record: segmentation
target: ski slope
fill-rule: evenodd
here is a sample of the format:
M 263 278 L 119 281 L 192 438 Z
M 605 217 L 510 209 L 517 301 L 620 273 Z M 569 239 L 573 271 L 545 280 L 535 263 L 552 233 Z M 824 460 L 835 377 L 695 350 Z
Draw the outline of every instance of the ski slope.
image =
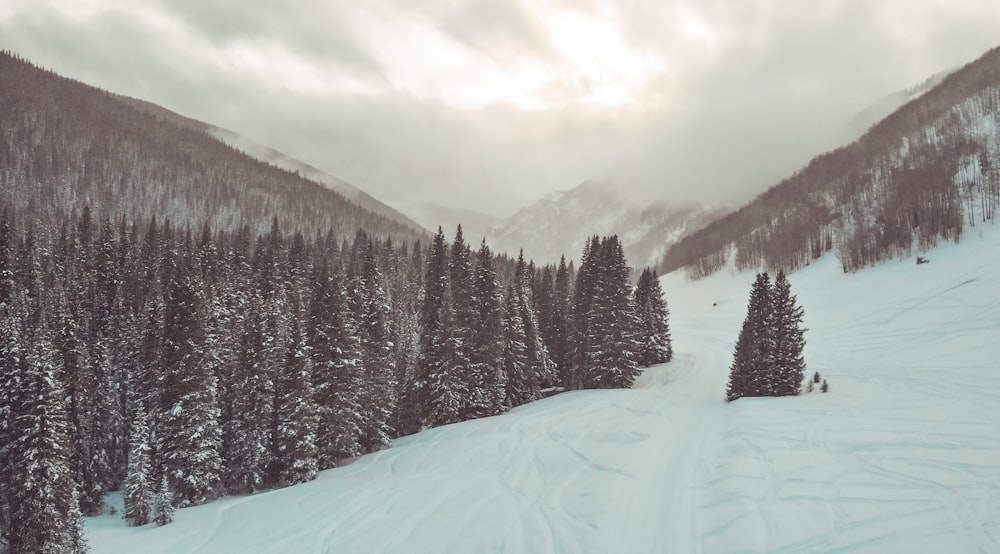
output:
M 895 262 L 846 276 L 831 256 L 789 277 L 805 311 L 807 364 L 829 380 L 831 391 L 788 398 L 741 399 L 729 405 L 722 401 L 732 349 L 744 315 L 752 275 L 721 273 L 691 284 L 675 274 L 663 278 L 671 310 L 676 361 L 648 370 L 632 390 L 571 392 L 524 406 L 502 416 L 443 427 L 398 440 L 394 447 L 321 474 L 316 481 L 287 489 L 225 500 L 179 511 L 171 526 L 128 528 L 118 515 L 89 518 L 86 529 L 93 552 L 193 553 L 266 552 L 603 552 L 626 553 L 661 552 L 1000 552 L 1000 229 L 970 230 L 959 245 L 945 245 L 929 253 L 932 263 L 918 266 L 911 260 Z

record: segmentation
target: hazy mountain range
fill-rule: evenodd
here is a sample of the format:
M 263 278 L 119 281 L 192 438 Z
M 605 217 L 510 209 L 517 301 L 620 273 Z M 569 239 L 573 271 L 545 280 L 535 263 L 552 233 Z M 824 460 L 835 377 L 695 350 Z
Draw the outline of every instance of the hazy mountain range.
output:
M 488 236 L 496 249 L 514 254 L 522 247 L 526 256 L 543 263 L 556 263 L 563 254 L 569 260 L 578 259 L 589 236 L 617 234 L 622 240 L 628 259 L 633 266 L 655 265 L 667 247 L 690 232 L 702 226 L 721 214 L 721 210 L 706 206 L 673 206 L 663 203 L 644 203 L 633 201 L 621 186 L 608 182 L 588 181 L 570 189 L 552 193 L 495 224 L 489 231 Z

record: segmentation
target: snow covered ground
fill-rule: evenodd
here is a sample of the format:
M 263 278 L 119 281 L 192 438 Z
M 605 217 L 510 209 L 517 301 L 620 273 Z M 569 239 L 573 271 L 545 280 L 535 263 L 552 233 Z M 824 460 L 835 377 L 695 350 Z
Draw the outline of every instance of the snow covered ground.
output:
M 675 362 L 646 371 L 633 390 L 572 392 L 521 407 L 506 415 L 439 428 L 397 441 L 394 447 L 323 474 L 313 483 L 179 511 L 169 527 L 127 528 L 118 515 L 88 519 L 87 534 L 94 553 L 115 552 L 618 552 L 1000 552 L 1000 228 L 969 231 L 960 245 L 945 245 L 929 254 L 932 263 L 918 266 L 908 259 L 845 276 L 832 256 L 789 277 L 806 315 L 806 362 L 830 381 L 831 391 L 788 398 L 722 400 L 733 346 L 743 318 L 752 275 L 722 273 L 692 284 L 675 275 L 664 277 L 676 350 Z

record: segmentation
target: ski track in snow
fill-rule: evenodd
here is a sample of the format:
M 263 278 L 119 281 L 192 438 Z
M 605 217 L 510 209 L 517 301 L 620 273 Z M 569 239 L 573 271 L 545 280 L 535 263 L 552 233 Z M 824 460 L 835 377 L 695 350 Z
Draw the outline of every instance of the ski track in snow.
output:
M 733 346 L 743 318 L 752 275 L 720 273 L 692 284 L 675 275 L 664 277 L 676 350 L 674 362 L 645 371 L 632 390 L 570 392 L 521 407 L 501 416 L 434 429 L 396 441 L 394 447 L 322 473 L 316 481 L 286 489 L 233 498 L 178 511 L 173 525 L 129 528 L 116 515 L 87 519 L 87 534 L 94 552 L 573 552 L 782 552 L 1000 552 L 1000 363 L 996 358 L 1000 325 L 1000 229 L 989 229 L 931 252 L 932 263 L 893 262 L 852 275 L 843 275 L 831 256 L 789 277 L 805 313 L 807 364 L 830 382 L 831 392 L 776 399 L 742 399 L 727 405 L 722 400 Z

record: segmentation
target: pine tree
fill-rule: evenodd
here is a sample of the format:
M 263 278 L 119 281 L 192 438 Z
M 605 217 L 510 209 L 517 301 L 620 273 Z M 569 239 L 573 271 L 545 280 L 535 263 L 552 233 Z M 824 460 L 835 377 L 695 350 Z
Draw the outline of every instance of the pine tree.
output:
M 7 450 L 11 467 L 9 550 L 13 552 L 80 553 L 88 550 L 83 534 L 83 522 L 71 466 L 68 437 L 68 423 L 63 403 L 64 393 L 56 375 L 53 350 L 48 340 L 44 338 L 36 342 L 33 352 L 23 352 L 15 357 L 17 377 L 12 384 L 17 388 L 13 393 L 11 420 L 13 441 Z
M 384 276 L 378 265 L 374 242 L 366 236 L 361 236 L 362 245 L 355 244 L 358 277 L 352 291 L 355 297 L 353 317 L 360 342 L 364 375 L 360 404 L 363 412 L 360 443 L 363 452 L 373 452 L 389 446 L 394 431 L 390 426 L 390 419 L 397 407 L 397 403 L 391 322 L 391 309 Z
M 474 285 L 471 249 L 464 239 L 460 224 L 450 249 L 448 263 L 448 282 L 449 302 L 452 313 L 452 321 L 449 340 L 453 342 L 452 353 L 449 361 L 450 371 L 456 380 L 461 381 L 461 389 L 467 391 L 459 400 L 459 418 L 463 420 L 470 419 L 482 411 L 485 404 L 486 391 L 481 389 L 481 384 L 473 369 L 472 353 L 476 324 L 478 299 Z
M 560 376 L 560 382 L 563 387 L 568 389 L 571 385 L 570 381 L 572 365 L 570 337 L 571 333 L 570 324 L 571 304 L 572 296 L 570 272 L 566 264 L 565 257 L 561 257 L 555 277 L 552 302 L 552 314 L 551 327 L 546 337 L 546 343 Z
M 805 330 L 801 326 L 803 318 L 803 309 L 797 305 L 796 298 L 790 291 L 790 285 L 784 272 L 780 270 L 775 280 L 773 301 L 774 319 L 774 364 L 772 370 L 775 374 L 775 382 L 771 393 L 776 396 L 797 395 L 800 391 L 806 368 L 802 354 L 805 343 L 803 335 Z
M 735 348 L 733 362 L 730 369 L 726 393 L 726 401 L 729 402 L 748 395 L 750 388 L 750 379 L 753 371 L 755 361 L 753 356 L 754 352 L 754 330 L 752 314 L 749 310 L 744 320 Z
M 142 406 L 148 415 L 158 413 L 161 380 L 163 376 L 162 371 L 162 351 L 163 343 L 162 328 L 162 307 L 157 301 L 151 301 L 145 308 L 145 315 L 142 320 L 141 341 L 137 354 L 136 366 L 128 379 L 129 394 L 132 406 Z
M 775 358 L 775 335 L 773 294 L 773 287 L 768 274 L 764 272 L 758 276 L 751 293 L 750 310 L 753 314 L 753 347 L 752 351 L 753 361 L 749 374 L 749 389 L 746 396 L 768 396 L 773 395 L 776 387 L 777 378 L 774 372 Z
M 758 274 L 752 289 L 747 313 L 737 344 L 726 396 L 728 402 L 744 396 L 783 396 L 799 394 L 805 371 L 805 365 L 802 355 L 804 330 L 800 326 L 802 319 L 802 309 L 797 306 L 795 296 L 790 293 L 790 287 L 784 272 L 779 272 L 773 287 L 767 273 Z M 818 383 L 818 371 L 809 384 Z
M 623 251 L 617 236 L 610 236 L 599 243 L 594 272 L 596 278 L 595 299 L 592 307 L 595 311 L 591 318 L 590 329 L 590 339 L 593 343 L 594 353 L 586 379 L 589 388 L 629 388 L 639 372 L 636 362 L 638 347 L 635 334 L 638 324 L 629 279 L 630 270 L 626 264 Z
M 477 301 L 475 306 L 477 311 L 473 319 L 472 342 L 470 350 L 471 374 L 470 382 L 478 395 L 473 403 L 474 408 L 469 417 L 476 417 L 499 414 L 503 409 L 506 393 L 506 378 L 503 372 L 503 362 L 504 342 L 503 338 L 504 324 L 503 297 L 493 263 L 493 256 L 484 239 L 476 255 L 474 271 L 474 294 Z
M 69 439 L 72 445 L 72 466 L 80 497 L 80 506 L 84 514 L 95 515 L 101 511 L 103 493 L 98 473 L 93 469 L 95 424 L 97 405 L 97 379 L 94 372 L 95 366 L 90 357 L 91 353 L 86 344 L 86 326 L 81 322 L 82 305 L 72 302 L 79 297 L 70 297 L 63 306 L 58 324 L 57 349 L 61 380 L 65 385 L 68 401 L 67 409 L 69 421 Z
M 555 385 L 557 374 L 556 368 L 550 357 L 546 346 L 541 335 L 537 312 L 532 301 L 530 284 L 532 271 L 525 263 L 522 250 L 519 256 L 515 270 L 513 293 L 519 296 L 517 304 L 521 311 L 521 320 L 524 327 L 524 341 L 526 349 L 528 378 L 526 382 L 528 388 L 526 392 L 528 401 L 536 400 L 541 397 L 541 389 L 551 387 Z
M 454 333 L 454 313 L 451 303 L 453 296 L 446 285 L 445 300 L 440 309 L 438 332 L 430 337 L 429 351 L 434 353 L 434 364 L 429 366 L 427 390 L 428 396 L 427 410 L 424 419 L 425 426 L 434 427 L 461 421 L 463 412 L 466 407 L 469 394 L 467 383 L 460 371 L 466 361 L 461 353 L 460 342 Z
M 124 494 L 124 517 L 132 526 L 141 526 L 151 522 L 153 513 L 154 487 L 151 459 L 150 431 L 145 411 L 140 405 L 136 410 L 136 414 L 132 422 L 128 464 Z
M 168 478 L 165 473 L 160 480 L 155 493 L 152 508 L 152 517 L 157 526 L 163 526 L 173 522 L 175 510 L 175 494 L 172 492 Z
M 569 378 L 567 388 L 574 390 L 592 387 L 590 376 L 594 370 L 595 360 L 599 352 L 597 321 L 599 315 L 596 303 L 598 292 L 597 260 L 600 254 L 600 239 L 595 235 L 586 244 L 583 252 L 581 264 L 576 276 L 571 317 L 572 325 L 572 344 L 570 355 L 572 369 L 567 371 Z
M 555 297 L 553 277 L 553 271 L 551 267 L 545 266 L 538 273 L 538 277 L 536 281 L 533 296 L 538 325 L 538 330 L 541 340 L 545 345 L 553 364 L 556 365 L 552 350 L 552 345 L 555 333 Z M 562 385 L 561 375 L 556 370 L 551 383 L 542 386 L 558 387 Z
M 467 383 L 460 371 L 468 363 L 459 340 L 455 332 L 454 294 L 450 291 L 447 245 L 440 227 L 427 257 L 424 301 L 421 312 L 421 322 L 422 330 L 418 363 L 420 377 L 415 383 L 415 399 L 422 404 L 421 426 L 437 426 L 459 421 L 468 396 Z
M 274 369 L 266 352 L 268 343 L 275 339 L 266 332 L 264 300 L 257 294 L 252 294 L 242 330 L 239 359 L 232 382 L 227 385 L 232 403 L 227 425 L 226 465 L 224 479 L 226 490 L 234 494 L 251 493 L 264 487 L 268 469 L 271 463 L 272 446 L 271 425 L 274 414 Z
M 523 310 L 520 305 L 521 297 L 511 285 L 507 290 L 504 308 L 503 329 L 502 374 L 501 381 L 504 386 L 504 397 L 500 405 L 500 411 L 504 411 L 530 401 L 531 397 L 532 384 L 528 370 L 528 360 L 526 342 L 522 317 Z
M 408 255 L 405 244 L 399 254 L 399 261 L 402 266 L 396 273 L 389 273 L 398 280 L 391 298 L 395 323 L 393 329 L 395 333 L 394 350 L 397 391 L 397 406 L 392 418 L 392 426 L 396 436 L 401 436 L 418 428 L 419 414 L 413 399 L 414 384 L 418 379 L 417 359 L 419 350 L 420 336 L 419 314 L 421 305 L 423 263 L 421 245 L 418 241 L 412 246 L 412 250 Z
M 669 362 L 672 358 L 673 353 L 668 321 L 669 313 L 657 275 L 653 270 L 646 268 L 640 276 L 635 292 L 635 299 L 639 320 L 639 343 L 638 364 L 642 367 Z
M 359 340 L 345 309 L 344 293 L 337 277 L 325 262 L 320 262 L 314 271 L 307 329 L 307 335 L 312 361 L 312 383 L 318 418 L 316 443 L 319 449 L 319 469 L 334 467 L 339 460 L 360 454 L 360 440 L 362 424 L 362 410 L 359 404 L 363 371 Z
M 276 482 L 282 486 L 305 482 L 314 479 L 318 471 L 318 448 L 316 443 L 317 417 L 310 377 L 311 367 L 304 335 L 298 322 L 293 322 L 292 333 L 288 342 L 286 360 L 277 384 L 277 395 L 275 411 L 277 426 L 275 433 Z
M 180 260 L 173 269 L 168 283 L 163 330 L 163 384 L 160 393 L 161 424 L 160 457 L 170 490 L 176 494 L 178 505 L 200 504 L 217 496 L 221 472 L 219 410 L 217 400 L 217 380 L 208 370 L 203 349 L 204 324 L 201 318 L 201 301 L 191 281 L 189 265 Z
M 757 275 L 751 291 L 747 313 L 737 342 L 727 387 L 726 400 L 730 401 L 747 396 L 766 396 L 771 394 L 774 341 L 771 283 L 766 272 Z

